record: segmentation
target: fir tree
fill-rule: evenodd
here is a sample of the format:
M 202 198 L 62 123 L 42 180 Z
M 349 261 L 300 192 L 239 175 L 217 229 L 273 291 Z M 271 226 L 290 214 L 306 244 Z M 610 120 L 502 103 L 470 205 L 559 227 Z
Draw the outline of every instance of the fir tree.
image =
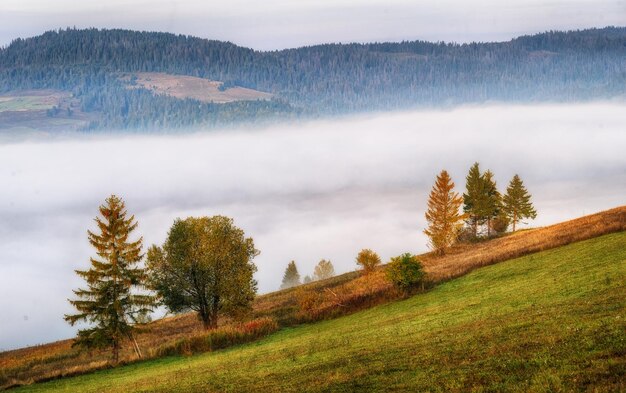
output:
M 466 222 L 472 229 L 474 237 L 478 237 L 478 228 L 485 220 L 484 214 L 485 208 L 488 202 L 485 187 L 485 183 L 483 175 L 481 174 L 478 161 L 477 163 L 476 161 L 470 169 L 466 179 L 466 193 L 463 194 L 463 210 L 466 215 Z
M 300 280 L 300 276 L 296 266 L 295 261 L 291 261 L 287 266 L 282 280 L 281 289 L 290 288 L 301 284 Z
M 507 218 L 511 221 L 513 233 L 515 231 L 517 223 L 526 218 L 535 219 L 537 214 L 530 200 L 531 196 L 526 189 L 520 177 L 516 174 L 511 181 L 507 189 L 506 195 L 503 198 L 503 211 Z
M 313 281 L 313 279 L 308 275 L 306 275 L 303 280 L 303 283 L 306 284 L 307 284 Z
M 89 242 L 96 250 L 97 258 L 90 258 L 91 268 L 87 270 L 76 270 L 77 274 L 87 282 L 87 289 L 73 290 L 78 299 L 68 301 L 78 310 L 77 314 L 65 315 L 64 319 L 72 325 L 80 321 L 96 324 L 94 327 L 79 330 L 74 344 L 90 348 L 111 348 L 113 360 L 117 364 L 122 341 L 130 339 L 138 356 L 141 357 L 141 352 L 134 338 L 135 323 L 152 311 L 154 300 L 152 296 L 138 293 L 137 289 L 144 288 L 145 270 L 137 265 L 142 260 L 142 238 L 133 242 L 128 239 L 138 225 L 133 216 L 127 218 L 124 201 L 112 194 L 99 209 L 101 216 L 94 218 L 100 234 L 88 231 Z
M 335 274 L 334 268 L 330 260 L 321 259 L 314 269 L 314 280 L 323 280 L 334 276 Z
M 497 188 L 496 182 L 493 178 L 493 173 L 488 170 L 482 175 L 483 184 L 483 188 L 485 192 L 485 200 L 486 202 L 482 213 L 483 213 L 486 220 L 487 228 L 487 236 L 491 237 L 492 222 L 500 213 L 502 205 L 502 197 Z
M 437 177 L 436 182 L 431 191 L 428 202 L 428 209 L 425 215 L 429 227 L 424 232 L 430 239 L 430 244 L 431 248 L 441 255 L 445 254 L 446 249 L 454 243 L 458 233 L 462 226 L 462 222 L 465 218 L 465 215 L 459 213 L 463 200 L 454 190 L 454 184 L 446 170 L 443 170 Z

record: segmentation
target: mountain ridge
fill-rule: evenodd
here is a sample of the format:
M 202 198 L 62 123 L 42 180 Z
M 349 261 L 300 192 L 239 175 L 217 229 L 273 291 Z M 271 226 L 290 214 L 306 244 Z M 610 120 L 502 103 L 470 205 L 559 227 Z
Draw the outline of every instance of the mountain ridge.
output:
M 565 32 L 555 31 L 523 36 L 505 42 L 460 44 L 412 41 L 357 44 L 323 44 L 276 51 L 258 51 L 227 42 L 161 32 L 141 32 L 119 29 L 72 29 L 49 31 L 39 36 L 16 40 L 0 50 L 0 93 L 26 89 L 57 89 L 71 92 L 79 101 L 83 112 L 100 114 L 100 119 L 90 123 L 90 129 L 151 129 L 222 126 L 240 121 L 272 120 L 299 117 L 320 117 L 340 114 L 490 102 L 566 102 L 625 97 L 626 91 L 626 27 L 607 27 L 600 29 L 577 30 Z M 221 83 L 221 89 L 248 88 L 272 94 L 272 99 L 224 106 L 192 100 L 188 102 L 141 89 L 129 89 L 119 78 L 119 74 L 154 72 L 203 78 Z

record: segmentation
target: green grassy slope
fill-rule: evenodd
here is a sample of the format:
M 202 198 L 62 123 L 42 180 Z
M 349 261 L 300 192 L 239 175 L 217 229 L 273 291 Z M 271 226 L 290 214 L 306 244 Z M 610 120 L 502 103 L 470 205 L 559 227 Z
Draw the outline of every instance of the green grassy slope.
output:
M 482 268 L 466 276 L 440 285 L 430 292 L 337 319 L 284 330 L 259 342 L 201 356 L 166 358 L 22 388 L 17 391 L 117 392 L 138 391 L 230 391 L 299 392 L 320 391 L 347 392 L 356 390 L 385 391 L 626 391 L 626 233 L 621 232 Z

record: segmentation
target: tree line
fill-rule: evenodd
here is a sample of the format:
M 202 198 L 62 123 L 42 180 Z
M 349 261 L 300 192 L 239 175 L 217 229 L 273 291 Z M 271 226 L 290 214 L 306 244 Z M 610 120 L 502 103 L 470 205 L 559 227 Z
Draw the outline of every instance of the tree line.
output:
M 501 101 L 568 101 L 610 97 L 623 94 L 626 77 L 623 72 L 626 61 L 626 28 L 609 27 L 567 32 L 549 32 L 517 38 L 507 42 L 462 44 L 419 41 L 361 44 L 329 44 L 267 52 L 257 51 L 230 43 L 164 33 L 90 29 L 65 29 L 47 32 L 37 37 L 16 40 L 0 50 L 0 91 L 19 89 L 53 88 L 71 91 L 81 100 L 86 111 L 100 111 L 103 120 L 93 123 L 92 128 L 120 127 L 131 128 L 141 126 L 158 128 L 191 126 L 200 123 L 212 124 L 218 113 L 229 112 L 228 120 L 265 118 L 267 111 L 280 116 L 313 116 L 385 109 L 404 109 L 418 106 L 451 105 L 468 102 Z M 248 107 L 224 104 L 220 110 L 192 100 L 174 104 L 177 99 L 168 97 L 172 102 L 151 92 L 138 93 L 129 91 L 119 79 L 122 73 L 161 72 L 199 77 L 224 82 L 224 88 L 242 86 L 272 93 L 278 99 L 273 103 L 256 103 Z

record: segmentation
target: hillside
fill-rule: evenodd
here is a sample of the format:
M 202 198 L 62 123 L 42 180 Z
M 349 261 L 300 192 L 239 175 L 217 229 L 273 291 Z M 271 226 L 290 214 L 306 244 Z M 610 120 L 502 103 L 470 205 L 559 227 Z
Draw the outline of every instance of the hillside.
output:
M 426 293 L 333 320 L 283 330 L 259 342 L 223 351 L 190 357 L 172 357 L 18 389 L 25 392 L 70 391 L 92 392 L 165 391 L 177 392 L 214 391 L 312 392 L 319 391 L 348 392 L 356 389 L 371 391 L 588 391 L 605 392 L 626 390 L 626 246 L 626 232 L 612 234 L 486 267 L 460 278 L 445 283 Z
M 449 255 L 442 257 L 426 254 L 421 256 L 432 284 L 440 283 L 463 275 L 476 268 L 544 250 L 552 249 L 576 242 L 626 230 L 626 206 L 547 227 L 519 232 L 500 238 L 476 244 L 458 246 Z M 355 271 L 323 281 L 260 296 L 255 300 L 253 318 L 272 317 L 283 327 L 333 318 L 401 298 L 383 277 L 385 272 L 381 271 L 369 277 L 362 277 Z M 26 383 L 99 368 L 106 364 L 109 354 L 105 352 L 89 354 L 71 348 L 71 339 L 41 346 L 0 353 L 0 386 Z M 201 326 L 193 314 L 187 314 L 152 322 L 149 330 L 138 337 L 139 344 L 147 354 L 156 353 L 162 346 L 171 344 L 183 338 L 200 332 Z M 128 346 L 122 356 L 127 361 L 135 360 L 132 351 Z M 302 300 L 312 298 L 314 302 L 304 311 Z M 223 324 L 231 323 L 224 319 Z
M 29 132 L 47 132 L 62 133 L 83 128 L 96 118 L 93 113 L 84 113 L 80 107 L 80 101 L 67 91 L 50 89 L 37 89 L 33 90 L 22 90 L 8 94 L 0 94 L 0 132 L 0 140 L 8 136 L 6 130 L 12 130 L 23 135 Z
M 127 80 L 129 84 L 128 88 L 141 88 L 149 90 L 156 94 L 163 94 L 180 99 L 191 99 L 203 102 L 225 103 L 238 101 L 271 100 L 271 94 L 266 93 L 251 89 L 240 87 L 223 88 L 223 83 L 196 77 L 179 75 L 171 75 L 163 73 L 135 73 L 126 75 L 121 80 Z
M 624 97 L 626 54 L 626 28 L 608 27 L 603 29 L 562 32 L 549 32 L 520 37 L 507 42 L 461 44 L 418 41 L 390 43 L 352 44 L 329 44 L 267 52 L 256 51 L 229 43 L 173 34 L 122 30 L 74 29 L 51 31 L 36 37 L 15 40 L 8 46 L 0 49 L 0 92 L 11 94 L 27 89 L 56 89 L 70 93 L 80 101 L 81 110 L 98 116 L 86 129 L 151 129 L 221 126 L 236 123 L 304 116 L 311 117 L 369 111 L 491 102 L 563 102 Z M 139 75 L 147 72 L 165 74 L 170 78 L 186 76 L 220 84 L 220 91 L 237 96 L 252 89 L 270 95 L 252 95 L 262 100 L 217 104 L 205 103 L 189 91 L 167 96 L 158 89 L 130 89 L 119 77 L 130 72 Z

